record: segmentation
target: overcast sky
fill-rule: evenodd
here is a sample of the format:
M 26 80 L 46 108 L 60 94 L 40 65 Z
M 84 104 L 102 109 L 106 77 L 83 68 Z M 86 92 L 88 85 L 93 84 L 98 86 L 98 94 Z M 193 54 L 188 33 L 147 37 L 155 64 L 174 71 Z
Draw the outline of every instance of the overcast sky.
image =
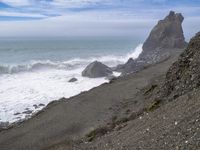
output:
M 173 10 L 177 12 L 181 12 L 184 16 L 185 20 L 183 25 L 185 34 L 187 39 L 191 37 L 195 33 L 200 30 L 200 0 L 0 0 L 0 36 L 41 36 L 139 36 L 141 37 L 146 36 L 159 19 L 161 19 L 167 15 L 170 10 Z

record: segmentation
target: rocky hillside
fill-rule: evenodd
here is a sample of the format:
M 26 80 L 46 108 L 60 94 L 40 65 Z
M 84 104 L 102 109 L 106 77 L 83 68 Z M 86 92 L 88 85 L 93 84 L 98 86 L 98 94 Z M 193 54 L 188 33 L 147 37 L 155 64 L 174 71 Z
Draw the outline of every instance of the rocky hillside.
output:
M 94 137 L 97 133 L 93 132 L 92 136 L 93 138 L 91 142 L 80 145 L 86 149 L 97 149 L 101 150 L 105 149 L 128 150 L 167 150 L 171 149 L 178 150 L 197 150 L 200 146 L 199 137 L 200 139 L 200 130 L 199 126 L 200 120 L 200 99 L 199 101 L 200 93 L 200 33 L 197 33 L 195 37 L 192 38 L 186 50 L 182 53 L 177 61 L 171 65 L 163 77 L 156 77 L 144 90 L 140 90 L 132 100 L 138 100 L 138 102 L 131 106 L 132 110 L 129 106 L 129 111 L 133 112 L 132 116 L 126 117 L 110 132 L 106 132 L 99 138 Z M 136 109 L 142 106 L 143 108 L 141 112 Z M 129 98 L 129 105 L 133 101 Z M 152 72 L 154 70 L 150 67 Z M 170 101 L 163 101 L 168 100 Z
M 200 84 L 200 33 L 197 33 L 195 37 L 192 38 L 186 50 L 182 53 L 177 62 L 174 63 L 170 68 L 166 75 L 166 79 L 164 87 L 164 91 L 165 95 L 172 97 L 177 97 L 186 93 L 194 89 L 199 88 Z

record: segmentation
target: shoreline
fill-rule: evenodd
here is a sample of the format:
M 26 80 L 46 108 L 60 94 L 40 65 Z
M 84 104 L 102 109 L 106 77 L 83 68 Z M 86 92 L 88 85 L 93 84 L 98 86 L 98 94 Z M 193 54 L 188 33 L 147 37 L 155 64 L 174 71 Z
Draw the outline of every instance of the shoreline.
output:
M 196 47 L 199 48 L 199 34 L 188 44 L 185 40 L 182 27 L 182 23 L 184 19 L 181 13 L 177 13 L 170 11 L 168 15 L 162 20 L 157 23 L 150 33 L 144 44 L 135 49 L 134 56 L 141 49 L 139 56 L 135 61 L 132 57 L 128 57 L 128 61 L 113 68 L 107 66 L 97 60 L 89 64 L 80 74 L 84 77 L 94 78 L 103 77 L 109 77 L 115 71 L 121 72 L 121 77 L 115 78 L 109 82 L 96 87 L 70 98 L 64 98 L 51 102 L 43 109 L 30 118 L 19 123 L 14 124 L 7 129 L 0 132 L 0 145 L 2 150 L 12 149 L 29 150 L 41 150 L 46 149 L 50 150 L 79 149 L 119 149 L 128 150 L 133 148 L 140 149 L 146 149 L 150 147 L 155 150 L 162 147 L 165 141 L 165 147 L 171 147 L 166 143 L 175 144 L 169 140 L 178 138 L 178 136 L 173 137 L 179 128 L 175 128 L 170 124 L 176 119 L 174 125 L 176 126 L 182 121 L 188 121 L 187 117 L 199 111 L 197 110 L 186 112 L 178 96 L 183 97 L 183 103 L 190 103 L 190 109 L 199 104 L 195 102 L 198 94 L 194 93 L 193 98 L 188 102 L 189 95 L 185 94 L 185 85 L 190 89 L 192 84 L 191 80 L 196 79 L 193 76 L 198 68 L 195 60 L 189 58 L 193 58 L 189 50 L 199 55 Z M 176 100 L 174 108 L 168 107 L 173 104 L 169 100 Z M 150 144 L 160 142 L 159 146 Z M 49 91 L 55 92 L 55 87 Z M 166 141 L 167 136 L 173 136 Z M 74 77 L 71 81 L 78 81 Z M 193 87 L 199 85 L 198 81 Z M 49 90 L 47 85 L 44 90 Z M 164 131 L 163 128 L 159 126 L 164 124 Z M 194 41 L 197 41 L 194 49 Z M 190 69 L 189 65 L 190 61 L 192 64 Z M 185 128 L 181 128 L 183 134 Z M 85 87 L 89 87 L 86 82 Z M 178 115 L 178 113 L 183 114 L 187 115 Z M 64 88 L 65 92 L 69 90 Z M 184 80 L 188 80 L 186 84 Z M 176 93 L 172 93 L 175 89 Z M 183 136 L 182 140 L 185 140 Z M 185 146 L 184 144 L 179 146 Z
M 25 117 L 20 119 L 13 122 L 9 122 L 9 121 L 6 122 L 0 121 L 0 132 L 4 130 L 7 130 L 14 127 L 19 125 L 30 119 L 34 118 L 34 117 L 43 112 L 47 109 L 48 109 L 49 106 L 55 103 L 63 101 L 67 101 L 78 96 L 83 94 L 84 93 L 88 92 L 94 89 L 102 86 L 108 84 L 113 84 L 111 83 L 115 80 L 119 80 L 118 79 L 123 77 L 121 76 L 120 76 L 119 72 L 113 72 L 114 77 L 115 76 L 113 79 L 109 79 L 106 77 L 102 77 L 106 80 L 104 82 L 97 86 L 95 86 L 88 90 L 82 91 L 79 93 L 74 95 L 67 98 L 66 97 L 62 97 L 57 100 L 53 100 L 51 101 L 46 105 L 45 105 L 41 103 L 38 105 L 43 105 L 41 106 L 42 108 L 36 111 L 31 112 L 31 113 L 26 115 Z M 22 112 L 22 113 L 19 114 L 26 114 Z M 35 103 L 33 106 L 36 105 Z M 98 79 L 100 78 L 95 78 Z
M 67 61 L 61 62 L 37 61 L 33 63 L 13 66 L 2 66 L 4 67 L 9 70 L 14 71 L 12 74 L 4 74 L 0 75 L 0 80 L 1 84 L 0 89 L 0 97 L 1 101 L 0 122 L 5 122 L 1 124 L 3 124 L 8 121 L 11 122 L 16 121 L 40 109 L 38 106 L 42 104 L 47 105 L 50 101 L 55 100 L 62 97 L 70 97 L 76 95 L 82 91 L 86 91 L 103 83 L 107 82 L 105 78 L 92 79 L 88 78 L 84 78 L 81 76 L 81 72 L 86 66 L 89 63 L 96 58 L 103 61 L 105 63 L 111 64 L 110 67 L 114 66 L 120 62 L 124 63 L 129 56 L 139 55 L 136 49 L 125 54 L 120 56 L 117 55 L 113 57 L 110 56 L 94 57 L 87 59 L 74 59 Z M 78 81 L 74 83 L 67 82 L 73 77 L 78 78 Z M 71 70 L 66 68 L 64 67 L 72 67 Z M 141 48 L 141 44 L 139 47 Z M 1 72 L 1 66 L 0 67 Z
M 135 106 L 135 101 L 133 103 L 129 100 L 138 95 L 136 94 L 150 84 L 152 79 L 158 78 L 159 76 L 164 74 L 173 61 L 175 61 L 182 50 L 176 53 L 166 61 L 148 67 L 134 74 L 130 74 L 122 77 L 120 77 L 108 84 L 104 84 L 82 93 L 69 99 L 64 98 L 58 101 L 51 102 L 50 104 L 41 111 L 31 118 L 25 121 L 6 130 L 1 131 L 0 138 L 0 145 L 2 145 L 2 149 L 4 149 L 3 142 L 7 143 L 12 136 L 19 136 L 19 138 L 24 141 L 22 146 L 14 142 L 10 146 L 14 146 L 19 148 L 28 150 L 30 145 L 35 146 L 30 149 L 42 149 L 48 146 L 49 147 L 54 146 L 55 141 L 62 141 L 67 138 L 67 139 L 72 137 L 77 140 L 81 138 L 81 139 L 92 130 L 105 125 L 111 121 L 113 117 L 117 116 L 117 119 L 124 118 L 124 113 L 130 109 L 131 110 L 139 111 L 144 106 L 140 101 L 136 102 L 142 106 Z M 30 141 L 26 137 L 30 134 L 32 135 Z M 42 131 L 42 135 L 37 134 Z M 20 134 L 25 134 L 25 136 L 20 136 Z M 51 136 L 51 140 L 46 140 Z M 145 74 L 149 74 L 148 78 Z M 55 136 L 59 133 L 59 137 Z M 28 132 L 28 134 L 24 133 Z

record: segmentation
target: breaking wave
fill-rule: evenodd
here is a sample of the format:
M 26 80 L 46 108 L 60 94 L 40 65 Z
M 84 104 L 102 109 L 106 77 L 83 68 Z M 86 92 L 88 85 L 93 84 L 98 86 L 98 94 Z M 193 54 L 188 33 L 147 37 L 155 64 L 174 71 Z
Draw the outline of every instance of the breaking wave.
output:
M 81 58 L 77 58 L 66 61 L 53 61 L 47 60 L 43 61 L 37 60 L 39 61 L 30 61 L 30 63 L 25 64 L 7 65 L 0 65 L 0 74 L 11 74 L 23 72 L 35 71 L 43 69 L 57 69 L 70 70 L 79 68 L 83 67 L 96 60 L 101 62 L 111 67 L 115 66 L 119 64 L 125 63 L 129 58 L 133 58 L 133 59 L 137 58 L 142 51 L 142 44 L 141 44 L 137 46 L 134 51 L 123 56 L 110 55 L 106 56 L 98 57 L 93 57 L 85 59 Z

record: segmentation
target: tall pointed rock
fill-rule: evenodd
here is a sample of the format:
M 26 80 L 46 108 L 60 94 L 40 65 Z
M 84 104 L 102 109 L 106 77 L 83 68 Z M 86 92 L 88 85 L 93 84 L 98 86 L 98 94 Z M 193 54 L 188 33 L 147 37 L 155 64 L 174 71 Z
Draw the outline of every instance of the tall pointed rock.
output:
M 184 48 L 187 44 L 186 45 L 184 34 L 183 35 L 182 23 L 184 19 L 184 18 L 181 13 L 175 13 L 174 11 L 170 11 L 169 15 L 164 18 L 164 20 L 160 20 L 156 26 L 154 27 L 150 33 L 149 37 L 146 40 L 143 45 L 143 52 L 140 57 L 144 57 L 146 54 L 147 53 L 151 52 L 156 51 L 167 49 L 178 48 Z
M 143 45 L 143 51 L 140 55 L 136 60 L 129 59 L 129 61 L 123 65 L 118 66 L 116 70 L 122 72 L 122 75 L 138 71 L 149 65 L 158 63 L 165 60 L 178 49 L 184 49 L 187 45 L 183 32 L 182 25 L 184 18 L 181 13 L 176 13 L 172 11 L 170 11 L 170 13 L 163 19 L 165 20 L 160 20 L 150 33 L 149 37 L 146 40 Z

